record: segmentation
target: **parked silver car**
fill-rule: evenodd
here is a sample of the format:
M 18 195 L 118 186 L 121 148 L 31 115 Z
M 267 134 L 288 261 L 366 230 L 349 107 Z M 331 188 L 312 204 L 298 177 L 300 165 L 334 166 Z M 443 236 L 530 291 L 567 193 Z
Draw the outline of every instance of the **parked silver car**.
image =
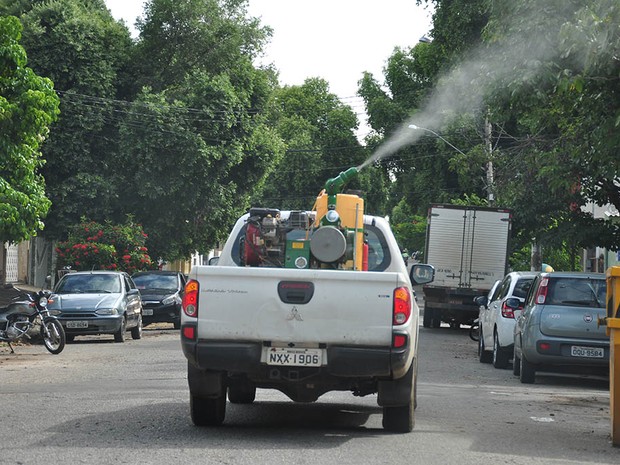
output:
M 480 329 L 480 335 L 478 352 L 480 363 L 492 363 L 495 368 L 506 368 L 513 355 L 514 332 L 515 320 L 523 307 L 523 303 L 537 272 L 521 271 L 507 273 L 501 282 L 498 289 L 491 297 L 483 296 L 476 298 L 476 302 L 480 305 L 479 321 Z M 506 302 L 509 298 L 518 298 L 522 304 L 516 309 L 509 307 Z
M 73 340 L 77 335 L 113 334 L 115 342 L 124 342 L 126 330 L 130 329 L 132 339 L 140 339 L 142 335 L 142 306 L 140 293 L 129 275 L 123 272 L 107 271 L 85 271 L 65 274 L 56 285 L 49 299 L 48 308 L 51 314 L 55 315 L 64 327 L 67 341 Z
M 608 373 L 609 361 L 609 340 L 604 326 L 598 326 L 597 318 L 605 316 L 606 286 L 605 274 L 599 273 L 554 272 L 542 273 L 536 277 L 528 293 L 521 316 L 517 319 L 514 332 L 514 350 L 513 371 L 515 375 L 519 375 L 522 383 L 534 383 L 537 371 L 591 372 L 603 374 Z M 506 301 L 507 305 L 515 309 L 521 304 L 518 298 L 511 298 Z

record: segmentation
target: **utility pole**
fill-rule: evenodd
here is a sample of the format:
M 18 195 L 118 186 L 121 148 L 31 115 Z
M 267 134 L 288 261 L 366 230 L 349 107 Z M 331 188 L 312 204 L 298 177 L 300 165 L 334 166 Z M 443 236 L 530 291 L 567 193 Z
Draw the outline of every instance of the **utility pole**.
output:
M 492 134 L 492 127 L 491 123 L 489 119 L 489 114 L 488 110 L 485 119 L 485 141 L 487 156 L 486 179 L 489 206 L 493 206 L 495 198 L 494 197 L 494 183 L 493 160 L 492 162 L 493 154 L 493 148 L 491 136 Z

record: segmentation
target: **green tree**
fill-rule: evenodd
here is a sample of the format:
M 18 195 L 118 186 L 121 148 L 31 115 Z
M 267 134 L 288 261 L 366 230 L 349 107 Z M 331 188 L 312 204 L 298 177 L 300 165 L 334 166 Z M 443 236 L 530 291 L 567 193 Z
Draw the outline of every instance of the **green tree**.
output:
M 326 181 L 353 166 L 360 166 L 366 158 L 367 153 L 358 141 L 354 132 L 358 125 L 357 117 L 351 108 L 341 103 L 336 95 L 329 92 L 329 85 L 325 80 L 318 78 L 309 78 L 300 86 L 286 86 L 275 91 L 270 106 L 270 122 L 286 144 L 286 153 L 265 185 L 262 192 L 253 199 L 254 203 L 286 209 L 310 209 Z M 358 177 L 350 182 L 346 187 L 361 189 L 368 193 L 368 189 L 371 185 L 367 174 L 374 169 L 372 167 L 362 171 Z
M 102 0 L 51 0 L 36 1 L 24 8 L 21 17 L 24 27 L 24 46 L 28 52 L 32 69 L 51 78 L 60 97 L 61 116 L 54 126 L 43 152 L 46 163 L 43 173 L 47 181 L 49 195 L 52 205 L 47 221 L 45 236 L 52 238 L 66 237 L 68 225 L 78 224 L 85 211 L 94 219 L 114 218 L 116 197 L 112 174 L 120 167 L 110 166 L 109 154 L 117 150 L 116 116 L 119 109 L 113 105 L 113 99 L 120 95 L 123 74 L 132 42 L 127 28 L 113 19 Z
M 149 235 L 148 245 L 154 257 L 170 260 L 187 256 L 196 250 L 206 252 L 224 238 L 233 222 L 249 205 L 249 197 L 261 188 L 266 178 L 283 153 L 284 147 L 278 135 L 266 125 L 263 113 L 275 84 L 273 72 L 253 67 L 252 61 L 269 35 L 269 29 L 260 27 L 257 20 L 246 17 L 246 1 L 152 0 L 146 7 L 143 21 L 139 25 L 140 36 L 132 55 L 140 88 L 134 101 L 126 107 L 120 126 L 120 151 L 111 158 L 113 164 L 122 168 L 124 173 L 116 173 L 116 183 L 120 200 L 119 211 L 135 214 Z
M 20 44 L 22 25 L 15 16 L 0 17 L 0 151 L 1 155 L 0 160 L 0 242 L 17 242 L 30 238 L 43 228 L 42 220 L 47 213 L 50 203 L 45 194 L 45 182 L 40 173 L 43 162 L 40 151 L 41 145 L 47 136 L 49 126 L 57 117 L 59 103 L 51 81 L 36 74 L 27 64 L 27 53 Z

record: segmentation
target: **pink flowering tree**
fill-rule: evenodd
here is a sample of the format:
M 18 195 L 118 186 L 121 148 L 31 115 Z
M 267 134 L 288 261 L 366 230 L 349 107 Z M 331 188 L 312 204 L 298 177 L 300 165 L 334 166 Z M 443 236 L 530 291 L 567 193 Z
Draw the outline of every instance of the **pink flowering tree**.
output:
M 82 218 L 81 223 L 72 228 L 66 241 L 59 242 L 56 248 L 58 269 L 68 266 L 77 270 L 114 270 L 125 271 L 129 273 L 153 268 L 154 266 L 145 244 L 147 237 L 140 224 L 135 224 L 130 217 L 125 224 L 118 225 L 107 222 L 102 224 Z

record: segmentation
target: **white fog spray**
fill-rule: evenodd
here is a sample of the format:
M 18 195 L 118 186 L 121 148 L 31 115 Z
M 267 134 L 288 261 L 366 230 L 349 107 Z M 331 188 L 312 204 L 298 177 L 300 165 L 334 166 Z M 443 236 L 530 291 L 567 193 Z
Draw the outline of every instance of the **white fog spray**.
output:
M 406 121 L 357 169 L 361 169 L 379 160 L 393 155 L 399 150 L 414 143 L 424 135 L 425 131 L 412 129 L 408 126 L 412 125 L 432 131 L 436 131 L 453 116 L 467 112 L 474 112 L 482 108 L 484 96 L 490 90 L 518 76 L 524 80 L 532 78 L 540 74 L 542 66 L 557 54 L 560 31 L 551 31 L 541 27 L 540 34 L 532 34 L 529 30 L 527 36 L 516 35 L 505 37 L 501 44 L 495 43 L 476 50 L 452 72 L 442 78 L 432 93 L 428 102 L 421 111 Z M 575 11 L 562 13 L 563 18 L 575 18 Z M 520 17 L 519 22 L 527 24 L 527 19 Z M 537 18 L 532 18 L 531 24 L 537 24 Z

